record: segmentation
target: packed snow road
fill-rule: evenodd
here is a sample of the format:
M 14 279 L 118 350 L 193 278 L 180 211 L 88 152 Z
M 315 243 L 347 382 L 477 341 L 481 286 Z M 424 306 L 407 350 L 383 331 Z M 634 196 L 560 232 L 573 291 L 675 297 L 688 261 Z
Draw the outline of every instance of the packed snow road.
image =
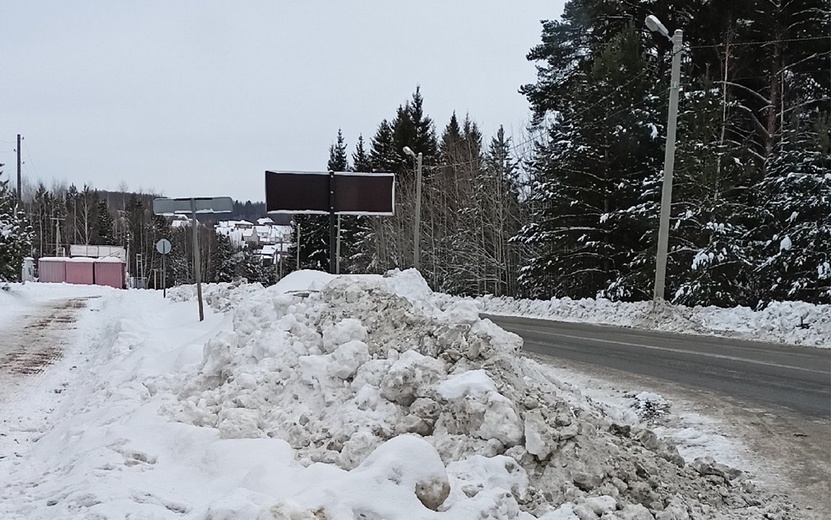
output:
M 0 330 L 0 402 L 3 402 L 14 387 L 24 381 L 25 377 L 40 373 L 61 355 L 67 329 L 71 329 L 79 309 L 84 308 L 87 298 L 68 298 L 44 303 L 42 306 L 26 310 Z
M 729 397 L 739 398 L 761 406 L 784 406 L 809 417 L 828 418 L 831 414 L 831 349 L 825 349 L 755 342 L 708 336 L 687 335 L 586 324 L 490 315 L 491 319 L 502 327 L 524 337 L 524 350 L 537 353 L 670 381 L 692 388 L 714 391 Z

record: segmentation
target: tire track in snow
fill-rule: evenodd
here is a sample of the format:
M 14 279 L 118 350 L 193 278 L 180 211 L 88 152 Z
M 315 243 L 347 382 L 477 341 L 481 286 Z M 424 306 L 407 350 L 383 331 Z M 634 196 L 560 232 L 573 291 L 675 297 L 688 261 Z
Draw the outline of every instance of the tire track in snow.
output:
M 0 330 L 0 401 L 4 401 L 17 387 L 29 378 L 42 372 L 63 355 L 63 351 L 67 340 L 67 331 L 75 329 L 74 325 L 79 310 L 86 307 L 86 301 L 90 298 L 70 298 L 52 302 L 25 315 Z

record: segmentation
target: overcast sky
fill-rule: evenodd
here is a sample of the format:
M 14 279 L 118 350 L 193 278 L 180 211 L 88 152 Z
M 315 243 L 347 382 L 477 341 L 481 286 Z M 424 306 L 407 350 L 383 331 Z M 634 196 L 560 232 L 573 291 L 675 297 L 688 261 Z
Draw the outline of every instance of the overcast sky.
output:
M 79 0 L 75 1 L 4 2 L 0 12 L 0 156 L 6 179 L 16 177 L 15 134 L 23 134 L 23 177 L 50 185 L 54 180 L 112 190 L 124 187 L 171 196 L 229 196 L 241 200 L 264 200 L 264 170 L 324 170 L 338 128 L 342 128 L 351 154 L 359 133 L 369 140 L 382 120 L 391 118 L 420 84 L 426 110 L 440 132 L 454 111 L 461 117 L 468 112 L 489 140 L 500 124 L 519 138 L 530 117 L 528 104 L 517 88 L 536 79 L 534 66 L 524 56 L 541 38 L 540 20 L 560 18 L 564 0 L 440 0 L 408 3 L 387 0 L 325 1 Z

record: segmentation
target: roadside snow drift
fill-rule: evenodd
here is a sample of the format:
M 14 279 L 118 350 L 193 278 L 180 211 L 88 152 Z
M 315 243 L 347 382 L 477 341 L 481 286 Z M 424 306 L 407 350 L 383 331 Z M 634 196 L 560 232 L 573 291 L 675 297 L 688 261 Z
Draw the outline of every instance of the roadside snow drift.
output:
M 594 323 L 675 332 L 733 337 L 756 341 L 793 344 L 831 349 L 831 305 L 816 305 L 803 302 L 773 302 L 763 310 L 755 311 L 746 307 L 723 308 L 714 306 L 702 307 L 689 307 L 664 303 L 656 306 L 651 302 L 617 302 L 604 299 L 586 299 L 574 300 L 567 298 L 544 300 L 515 299 L 510 297 L 495 297 L 487 295 L 476 299 L 484 313 L 536 317 L 555 320 Z
M 213 311 L 199 327 L 195 323 L 191 288 L 172 291 L 172 303 L 149 291 L 113 291 L 90 303 L 90 311 L 79 326 L 82 340 L 53 376 L 40 385 L 47 393 L 58 387 L 66 391 L 18 405 L 33 417 L 7 414 L 2 417 L 15 431 L 0 442 L 0 518 L 39 518 L 259 520 L 528 519 L 680 520 L 702 518 L 793 518 L 788 500 L 763 493 L 743 474 L 708 458 L 685 463 L 675 448 L 644 427 L 619 422 L 535 362 L 518 355 L 522 339 L 478 317 L 479 308 L 474 302 L 435 298 L 418 273 L 411 270 L 384 277 L 336 277 L 301 271 L 266 289 L 256 285 L 211 285 L 204 292 Z

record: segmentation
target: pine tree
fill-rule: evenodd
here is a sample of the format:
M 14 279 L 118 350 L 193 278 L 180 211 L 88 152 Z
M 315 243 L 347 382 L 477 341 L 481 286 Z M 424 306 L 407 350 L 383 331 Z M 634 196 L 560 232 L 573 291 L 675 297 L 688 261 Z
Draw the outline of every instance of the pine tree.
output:
M 564 22 L 546 26 L 553 31 L 544 35 L 545 44 L 531 52 L 531 59 L 548 59 L 549 67 L 542 69 L 539 84 L 524 88 L 540 119 L 551 110 L 557 110 L 544 141 L 537 146 L 530 166 L 534 181 L 528 201 L 531 222 L 518 233 L 516 240 L 535 253 L 521 270 L 520 281 L 533 296 L 608 297 L 618 299 L 643 299 L 648 293 L 644 273 L 650 266 L 637 262 L 650 247 L 647 232 L 647 214 L 657 214 L 655 186 L 661 149 L 657 139 L 656 96 L 652 95 L 654 69 L 646 62 L 637 31 L 631 26 L 625 26 L 602 44 L 587 48 L 575 47 L 574 42 L 564 39 L 581 31 L 592 32 L 580 16 Z M 563 74 L 551 57 L 562 57 L 570 52 L 570 60 L 584 62 Z M 620 85 L 632 85 L 625 91 Z
M 24 257 L 30 253 L 32 245 L 33 231 L 24 214 L 18 206 L 15 193 L 8 187 L 8 180 L 2 180 L 2 170 L 0 170 L 0 281 L 20 281 Z

